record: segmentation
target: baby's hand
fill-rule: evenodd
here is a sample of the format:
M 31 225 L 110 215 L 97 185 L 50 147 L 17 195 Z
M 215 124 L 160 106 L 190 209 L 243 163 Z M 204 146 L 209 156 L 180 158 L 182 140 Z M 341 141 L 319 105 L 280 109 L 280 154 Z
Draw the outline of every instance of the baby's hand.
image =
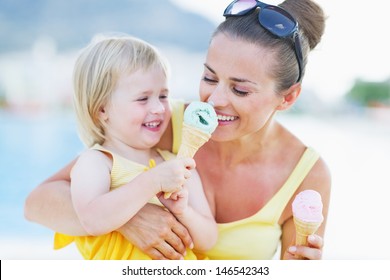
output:
M 159 187 L 158 191 L 163 192 L 168 192 L 172 193 L 175 192 L 180 191 L 186 180 L 191 177 L 191 172 L 190 170 L 195 168 L 195 161 L 191 158 L 183 158 L 181 159 L 174 159 L 164 162 L 149 170 L 149 176 L 154 176 L 155 180 Z
M 172 193 L 170 197 L 167 200 L 162 194 L 162 193 L 158 196 L 160 201 L 170 212 L 176 216 L 180 216 L 184 213 L 188 206 L 188 190 L 186 186 L 184 185 L 182 189 L 180 191 Z

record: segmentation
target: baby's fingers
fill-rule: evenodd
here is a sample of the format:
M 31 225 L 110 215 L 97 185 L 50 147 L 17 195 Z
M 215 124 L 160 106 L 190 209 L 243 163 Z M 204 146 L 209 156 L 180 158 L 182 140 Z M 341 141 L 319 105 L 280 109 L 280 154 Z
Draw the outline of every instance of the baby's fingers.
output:
M 195 169 L 196 165 L 195 160 L 191 158 L 183 158 L 182 160 L 184 165 L 188 170 Z

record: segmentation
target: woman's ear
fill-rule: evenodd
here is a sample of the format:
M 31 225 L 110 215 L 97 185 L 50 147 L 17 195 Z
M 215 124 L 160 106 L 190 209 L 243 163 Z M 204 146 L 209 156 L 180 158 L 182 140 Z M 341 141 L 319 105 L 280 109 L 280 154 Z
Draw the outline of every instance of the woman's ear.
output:
M 297 83 L 293 85 L 283 93 L 283 96 L 282 101 L 278 107 L 276 109 L 281 111 L 289 109 L 296 101 L 301 91 L 301 84 L 299 83 Z

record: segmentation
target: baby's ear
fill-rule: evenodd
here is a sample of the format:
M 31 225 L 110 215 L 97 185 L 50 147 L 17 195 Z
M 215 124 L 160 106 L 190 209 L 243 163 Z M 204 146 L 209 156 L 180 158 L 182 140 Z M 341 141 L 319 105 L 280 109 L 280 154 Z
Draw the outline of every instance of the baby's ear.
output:
M 275 109 L 282 111 L 288 109 L 295 103 L 299 96 L 301 91 L 301 84 L 299 83 L 297 83 L 293 85 L 283 93 L 283 96 L 282 101 L 278 107 Z
M 106 121 L 108 119 L 108 115 L 107 115 L 104 107 L 101 107 L 99 110 L 99 117 L 102 121 Z

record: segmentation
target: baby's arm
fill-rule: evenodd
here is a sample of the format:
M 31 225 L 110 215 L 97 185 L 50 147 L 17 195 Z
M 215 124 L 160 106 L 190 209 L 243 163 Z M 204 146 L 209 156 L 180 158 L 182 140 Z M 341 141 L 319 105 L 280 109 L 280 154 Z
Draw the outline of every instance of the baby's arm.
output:
M 196 170 L 192 170 L 191 178 L 188 179 L 182 191 L 172 194 L 172 199 L 165 199 L 161 196 L 160 199 L 163 203 L 189 231 L 194 243 L 194 248 L 200 251 L 206 251 L 212 248 L 216 243 L 218 235 L 217 225 L 211 211 L 204 192 L 200 178 Z
M 81 155 L 72 170 L 71 175 L 71 194 L 74 207 L 81 223 L 89 235 L 101 235 L 115 230 L 124 224 L 135 214 L 138 209 L 135 203 L 138 201 L 145 204 L 150 197 L 153 196 L 153 188 L 146 188 L 140 193 L 139 188 L 136 184 L 132 185 L 128 184 L 128 187 L 122 187 L 110 192 L 111 179 L 110 175 L 112 164 L 111 159 L 101 152 L 94 150 L 88 150 Z
M 116 189 L 110 191 L 111 180 L 110 175 L 112 163 L 111 159 L 101 152 L 94 150 L 88 150 L 80 156 L 72 171 L 71 178 L 71 191 L 74 207 L 83 227 L 91 235 L 101 235 L 117 229 L 123 225 L 129 220 L 156 194 L 162 191 L 176 191 L 180 189 L 185 180 L 185 172 L 189 172 L 186 166 L 192 167 L 188 160 L 178 160 L 164 163 L 146 172 L 143 172 L 128 183 Z

